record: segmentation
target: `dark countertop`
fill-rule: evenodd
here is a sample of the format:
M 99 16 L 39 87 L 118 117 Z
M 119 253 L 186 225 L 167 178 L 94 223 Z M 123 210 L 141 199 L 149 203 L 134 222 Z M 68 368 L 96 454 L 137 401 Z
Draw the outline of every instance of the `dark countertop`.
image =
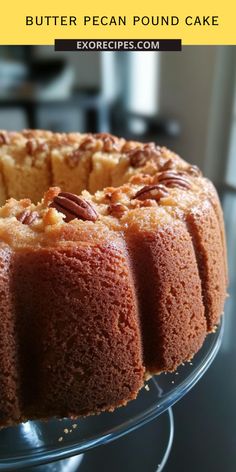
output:
M 230 297 L 227 301 L 225 309 L 225 329 L 222 345 L 217 357 L 205 375 L 192 390 L 173 407 L 175 426 L 174 441 L 168 461 L 164 469 L 165 472 L 236 472 L 236 340 L 236 209 L 236 193 L 228 192 L 223 196 L 223 202 L 227 234 L 230 281 L 229 293 Z M 111 444 L 96 449 L 86 454 L 79 469 L 80 472 L 90 472 L 94 471 L 113 472 L 119 471 L 132 472 L 154 472 L 158 469 L 157 454 L 158 444 L 157 427 L 158 417 L 155 421 L 133 433 Z

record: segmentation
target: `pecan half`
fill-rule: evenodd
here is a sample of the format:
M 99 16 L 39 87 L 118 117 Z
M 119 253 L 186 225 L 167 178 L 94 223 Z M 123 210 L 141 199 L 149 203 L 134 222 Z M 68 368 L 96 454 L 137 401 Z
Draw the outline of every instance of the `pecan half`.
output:
M 91 204 L 86 200 L 74 194 L 66 192 L 62 192 L 53 198 L 53 202 L 49 206 L 54 208 L 65 215 L 65 221 L 68 222 L 76 218 L 79 219 L 91 221 L 96 221 L 98 217 L 97 213 Z
M 157 202 L 162 198 L 167 196 L 168 192 L 164 185 L 158 184 L 154 185 L 149 185 L 145 186 L 141 189 L 134 195 L 133 199 L 144 200 L 149 199 L 153 199 L 157 201 Z
M 21 222 L 22 224 L 29 225 L 33 223 L 33 221 L 39 217 L 38 212 L 34 211 L 32 212 L 31 210 L 27 209 L 23 211 L 17 216 L 17 220 Z
M 166 172 L 161 172 L 157 177 L 157 181 L 163 184 L 164 186 L 169 187 L 180 187 L 184 188 L 189 189 L 191 188 L 191 184 L 187 177 L 183 176 L 183 175 L 173 171 L 164 171 Z
M 140 149 L 135 149 L 131 151 L 128 154 L 130 161 L 130 165 L 135 168 L 141 167 L 145 165 L 147 158 L 147 153 L 145 153 Z

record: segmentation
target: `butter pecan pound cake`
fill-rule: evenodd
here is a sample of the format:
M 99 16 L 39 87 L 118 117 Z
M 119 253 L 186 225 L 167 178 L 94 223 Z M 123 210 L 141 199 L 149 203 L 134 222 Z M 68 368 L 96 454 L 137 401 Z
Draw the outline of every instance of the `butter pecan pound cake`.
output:
M 2 206 L 0 210 L 0 315 L 1 319 L 0 342 L 0 424 L 4 426 L 35 418 L 76 417 L 113 409 L 135 398 L 148 376 L 165 371 L 174 371 L 181 363 L 191 359 L 200 348 L 208 332 L 213 331 L 219 322 L 226 296 L 227 274 L 224 227 L 221 209 L 215 188 L 210 181 L 203 177 L 198 168 L 190 165 L 168 149 L 149 143 L 128 142 L 107 134 L 54 134 L 48 131 L 26 130 L 20 133 L 0 132 L 0 195 Z

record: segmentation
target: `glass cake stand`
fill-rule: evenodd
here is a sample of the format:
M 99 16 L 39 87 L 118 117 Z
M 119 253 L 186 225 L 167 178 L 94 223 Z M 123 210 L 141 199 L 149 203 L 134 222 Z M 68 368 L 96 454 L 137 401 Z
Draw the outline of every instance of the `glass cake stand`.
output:
M 76 420 L 54 419 L 47 422 L 39 421 L 30 421 L 14 427 L 5 428 L 0 431 L 0 470 L 24 470 L 28 467 L 39 466 L 32 470 L 39 471 L 60 471 L 73 472 L 77 470 L 82 459 L 83 453 L 98 446 L 107 444 L 135 430 L 160 416 L 156 422 L 156 435 L 154 441 L 157 445 L 158 453 L 157 461 L 158 467 L 158 472 L 162 471 L 169 454 L 173 438 L 173 418 L 171 406 L 184 396 L 197 382 L 207 370 L 219 350 L 223 333 L 223 321 L 215 332 L 207 337 L 202 348 L 192 361 L 180 366 L 176 372 L 163 374 L 154 377 L 148 381 L 136 400 L 129 403 L 126 407 L 120 408 L 111 413 L 103 413 L 99 415 Z

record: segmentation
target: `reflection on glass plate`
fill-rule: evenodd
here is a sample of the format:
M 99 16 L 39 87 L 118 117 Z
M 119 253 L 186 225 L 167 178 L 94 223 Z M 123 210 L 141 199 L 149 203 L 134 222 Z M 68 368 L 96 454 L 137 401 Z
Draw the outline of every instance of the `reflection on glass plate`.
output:
M 180 366 L 177 372 L 164 374 L 150 379 L 146 386 L 140 393 L 137 400 L 130 402 L 126 407 L 120 408 L 112 413 L 104 413 L 100 415 L 74 421 L 66 419 L 60 420 L 51 420 L 47 422 L 35 421 L 25 423 L 18 426 L 4 429 L 0 431 L 0 470 L 12 470 L 44 463 L 65 458 L 82 453 L 89 449 L 114 440 L 130 432 L 161 414 L 182 397 L 192 388 L 205 372 L 217 354 L 221 342 L 223 331 L 223 322 L 214 334 L 210 334 L 205 341 L 203 347 L 190 363 Z

